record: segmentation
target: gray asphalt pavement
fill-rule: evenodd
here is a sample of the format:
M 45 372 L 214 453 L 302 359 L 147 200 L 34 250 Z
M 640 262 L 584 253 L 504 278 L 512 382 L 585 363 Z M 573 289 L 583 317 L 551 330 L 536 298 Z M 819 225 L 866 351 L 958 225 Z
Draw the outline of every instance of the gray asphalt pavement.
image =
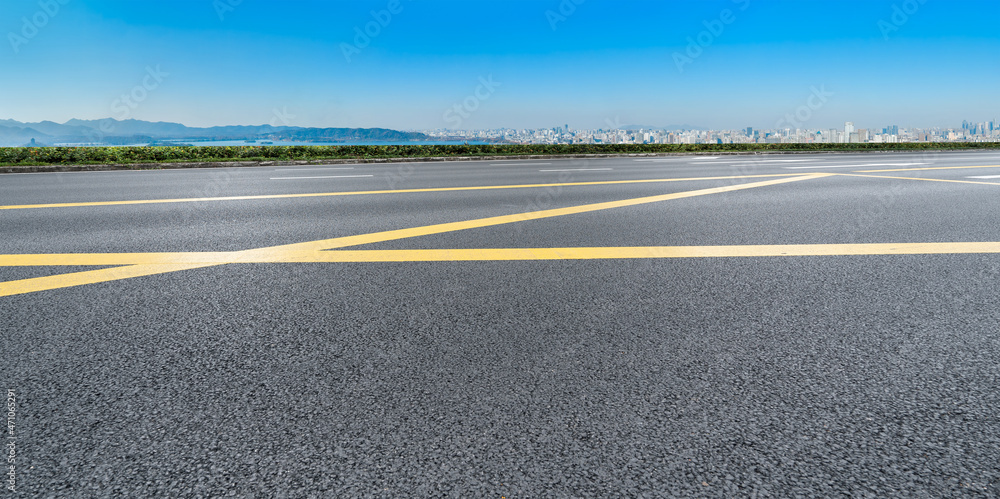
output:
M 3 331 L 0 382 L 17 400 L 12 416 L 18 497 L 801 497 L 997 497 L 1000 490 L 1000 253 L 940 254 L 692 258 L 505 260 L 493 249 L 667 246 L 743 246 L 810 244 L 869 248 L 878 243 L 1000 242 L 1000 153 L 778 155 L 385 164 L 0 175 L 0 293 L 0 327 Z M 35 278 L 110 268 L 93 254 L 233 252 L 515 214 L 515 218 L 483 226 L 347 246 L 351 250 L 482 249 L 482 261 L 405 261 L 330 263 L 233 263 L 76 285 L 68 280 L 43 291 L 26 292 Z M 731 188 L 781 179 L 793 181 L 527 220 L 526 213 L 716 188 Z M 31 265 L 21 254 L 84 254 L 73 266 Z

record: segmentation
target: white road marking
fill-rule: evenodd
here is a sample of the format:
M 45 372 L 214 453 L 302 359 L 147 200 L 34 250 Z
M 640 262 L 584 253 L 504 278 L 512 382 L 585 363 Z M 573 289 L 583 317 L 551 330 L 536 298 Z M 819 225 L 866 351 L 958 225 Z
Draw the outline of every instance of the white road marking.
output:
M 610 171 L 614 169 L 609 168 L 592 168 L 588 169 L 584 168 L 579 169 L 557 169 L 539 170 L 539 172 L 558 172 L 581 171 Z
M 274 171 L 319 171 L 342 170 L 353 170 L 353 167 L 338 167 L 336 168 L 319 168 L 297 169 L 290 168 L 288 169 L 280 169 Z
M 790 160 L 787 159 L 783 160 L 768 160 L 746 161 L 729 163 L 733 165 L 756 164 L 783 163 L 809 162 L 822 161 L 815 159 L 796 159 Z
M 1000 178 L 1000 175 L 989 175 L 987 176 L 968 176 L 965 178 L 976 179 L 993 179 Z
M 541 162 L 535 162 L 531 163 L 490 163 L 490 166 L 528 166 L 547 165 L 551 165 L 551 163 Z
M 373 177 L 373 175 L 343 175 L 341 176 L 320 176 L 298 177 L 274 177 L 269 180 L 276 180 L 299 179 L 316 179 L 339 178 L 352 178 Z
M 711 160 L 720 159 L 717 157 L 698 157 L 694 158 L 688 157 L 670 157 L 666 158 L 660 158 L 638 159 L 632 160 L 635 162 L 664 162 L 681 161 L 704 160 Z
M 809 166 L 787 167 L 783 167 L 786 169 L 810 169 L 833 168 L 854 168 L 880 166 L 906 166 L 925 165 L 929 163 L 870 163 L 868 164 L 836 165 Z

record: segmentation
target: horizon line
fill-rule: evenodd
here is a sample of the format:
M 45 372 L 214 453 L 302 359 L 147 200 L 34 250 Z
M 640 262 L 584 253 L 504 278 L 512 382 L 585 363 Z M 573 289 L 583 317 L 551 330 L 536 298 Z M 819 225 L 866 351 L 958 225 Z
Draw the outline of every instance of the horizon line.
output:
M 157 124 L 170 124 L 182 126 L 186 128 L 203 129 L 235 127 L 257 127 L 315 129 L 377 129 L 406 132 L 434 131 L 438 130 L 460 132 L 510 129 L 515 130 L 544 130 L 561 128 L 565 125 L 525 127 L 501 126 L 478 128 L 466 128 L 458 129 L 441 127 L 431 128 L 392 128 L 384 126 L 316 126 L 283 124 L 275 125 L 270 123 L 254 124 L 232 124 L 201 126 L 189 125 L 177 121 L 147 120 L 132 118 L 121 120 L 112 117 L 91 119 L 71 118 L 63 122 L 47 119 L 36 121 L 22 121 L 12 118 L 0 118 L 0 126 L 4 126 L 2 122 L 11 121 L 24 125 L 51 123 L 63 126 L 75 126 L 68 123 L 75 121 L 86 122 L 105 122 L 124 123 L 133 122 Z M 756 130 L 819 130 L 842 129 L 842 126 L 828 127 L 765 127 L 749 126 L 722 128 L 688 125 L 651 126 L 630 124 L 616 125 L 612 127 L 566 127 L 575 130 L 623 130 L 636 129 L 659 130 L 700 131 L 738 131 L 750 128 Z M 855 124 L 855 129 L 875 130 L 891 126 L 903 129 L 959 129 L 962 125 L 935 125 L 930 127 L 890 124 L 883 127 L 860 127 Z M 979 121 L 962 120 L 970 124 L 1000 124 L 996 118 Z M 844 121 L 853 124 L 858 122 Z

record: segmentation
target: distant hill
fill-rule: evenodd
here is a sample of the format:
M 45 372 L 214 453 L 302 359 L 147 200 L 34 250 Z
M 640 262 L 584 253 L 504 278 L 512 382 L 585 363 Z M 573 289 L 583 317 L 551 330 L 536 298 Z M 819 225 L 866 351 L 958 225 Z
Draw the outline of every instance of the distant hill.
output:
M 150 122 L 132 119 L 121 121 L 112 119 L 96 120 L 80 120 L 74 119 L 66 122 L 63 126 L 80 127 L 96 130 L 106 130 L 108 134 L 121 135 L 143 135 L 167 137 L 179 136 L 189 133 L 192 129 L 181 124 L 165 122 Z
M 62 124 L 49 121 L 34 123 L 24 123 L 13 120 L 0 120 L 0 146 L 22 146 L 33 138 L 38 142 L 53 143 L 105 143 L 114 145 L 169 140 L 290 140 L 306 142 L 347 142 L 418 141 L 431 140 L 426 134 L 377 128 L 315 128 L 259 126 L 225 126 L 201 128 L 187 126 L 177 123 L 134 120 L 116 120 L 111 118 L 102 120 L 86 120 L 72 119 Z
M 49 142 L 52 137 L 33 128 L 24 128 L 0 125 L 0 145 L 9 146 L 23 146 L 29 143 L 33 139 L 39 142 Z
M 32 123 L 24 124 L 31 128 L 51 136 L 80 135 L 86 134 L 89 129 L 84 127 L 60 124 L 50 121 L 44 121 L 37 123 Z

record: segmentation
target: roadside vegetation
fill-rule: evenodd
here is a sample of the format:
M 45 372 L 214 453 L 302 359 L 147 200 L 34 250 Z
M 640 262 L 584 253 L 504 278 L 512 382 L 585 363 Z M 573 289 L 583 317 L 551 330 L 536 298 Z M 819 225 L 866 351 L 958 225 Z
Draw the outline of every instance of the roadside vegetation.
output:
M 338 159 L 370 159 L 491 156 L 615 154 L 773 152 L 814 151 L 840 152 L 845 151 L 900 151 L 1000 149 L 1000 142 L 982 143 L 919 143 L 869 144 L 589 144 L 529 145 L 507 144 L 463 145 L 269 146 L 184 147 L 180 146 L 148 147 L 35 147 L 0 148 L 0 166 L 82 165 L 91 164 L 112 164 L 117 165 L 182 162 L 204 163 L 241 161 L 252 162 L 287 161 L 314 161 Z

